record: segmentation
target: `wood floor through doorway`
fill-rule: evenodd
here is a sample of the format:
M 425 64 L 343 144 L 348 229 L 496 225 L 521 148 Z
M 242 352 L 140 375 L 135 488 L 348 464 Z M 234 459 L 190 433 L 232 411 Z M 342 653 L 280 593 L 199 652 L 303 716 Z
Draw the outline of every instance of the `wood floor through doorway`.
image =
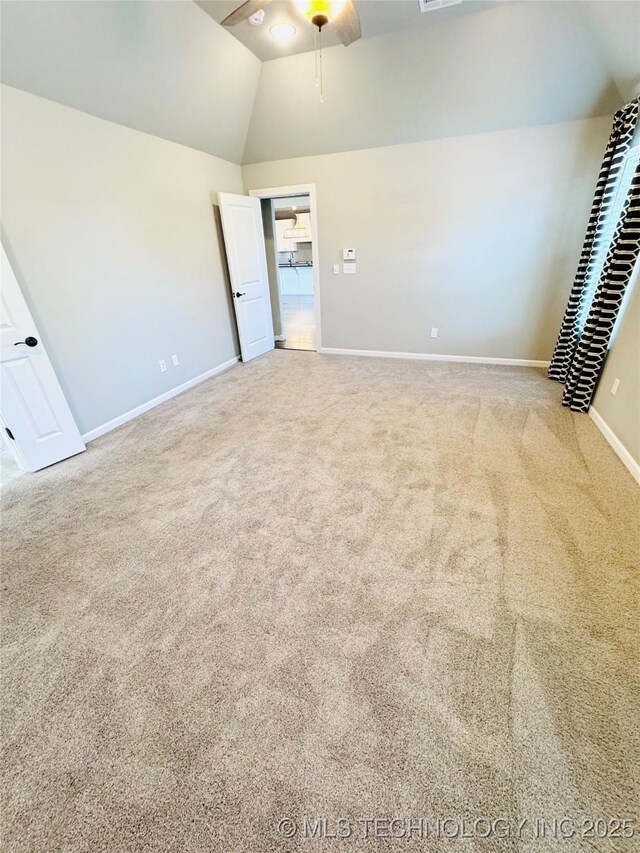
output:
M 281 306 L 283 326 L 287 340 L 276 342 L 276 348 L 300 350 L 315 350 L 317 345 L 315 326 L 315 309 L 313 295 L 287 295 L 281 297 Z

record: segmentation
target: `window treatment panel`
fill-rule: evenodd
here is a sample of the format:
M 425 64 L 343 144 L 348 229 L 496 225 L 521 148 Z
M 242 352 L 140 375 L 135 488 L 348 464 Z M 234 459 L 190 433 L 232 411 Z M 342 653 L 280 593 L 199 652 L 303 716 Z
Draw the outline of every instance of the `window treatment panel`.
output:
M 581 339 L 586 337 L 592 310 L 596 303 L 614 284 L 607 285 L 608 277 L 614 273 L 619 285 L 622 271 L 618 269 L 621 263 L 621 257 L 617 258 L 615 265 L 611 266 L 613 249 L 622 232 L 629 204 L 624 210 L 609 249 L 595 292 L 591 308 L 585 304 L 593 289 L 589 287 L 589 282 L 606 247 L 603 242 L 611 238 L 607 220 L 613 206 L 619 182 L 637 122 L 640 108 L 640 97 L 615 114 L 613 126 L 600 171 L 578 268 L 549 369 L 549 378 L 568 384 L 575 391 L 578 385 L 574 372 L 574 363 Z M 573 409 L 573 394 L 568 394 L 566 389 L 564 403 Z M 629 221 L 625 227 L 628 239 L 632 241 Z M 588 318 L 583 331 L 580 320 L 586 313 Z M 592 360 L 582 349 L 582 358 L 586 361 Z M 579 374 L 584 364 L 575 366 Z M 607 340 L 600 368 L 606 353 Z M 628 247 L 623 257 L 628 258 Z M 573 410 L 586 411 L 583 407 Z M 592 328 L 591 332 L 592 340 L 595 332 Z
M 586 322 L 583 334 L 580 336 L 565 385 L 563 404 L 578 412 L 587 412 L 608 350 L 609 343 L 625 292 L 640 252 L 640 164 L 635 171 L 626 203 L 615 232 Z

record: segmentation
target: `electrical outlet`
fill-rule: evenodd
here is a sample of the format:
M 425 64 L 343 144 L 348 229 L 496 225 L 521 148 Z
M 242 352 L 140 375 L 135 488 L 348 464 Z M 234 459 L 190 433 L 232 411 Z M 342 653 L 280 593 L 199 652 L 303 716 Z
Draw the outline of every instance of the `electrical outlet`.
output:
M 611 389 L 611 394 L 615 396 L 617 392 L 618 388 L 620 384 L 620 379 L 616 378 L 613 383 Z
M 180 363 L 177 354 L 174 354 L 171 356 L 173 365 L 175 367 L 179 366 Z
M 438 336 L 438 328 L 434 327 L 432 327 L 431 332 L 431 338 L 437 338 Z
M 160 360 L 159 362 L 160 372 L 166 372 L 167 370 L 166 360 Z
M 333 267 L 333 274 L 335 275 L 339 275 L 340 273 L 340 264 L 334 264 Z

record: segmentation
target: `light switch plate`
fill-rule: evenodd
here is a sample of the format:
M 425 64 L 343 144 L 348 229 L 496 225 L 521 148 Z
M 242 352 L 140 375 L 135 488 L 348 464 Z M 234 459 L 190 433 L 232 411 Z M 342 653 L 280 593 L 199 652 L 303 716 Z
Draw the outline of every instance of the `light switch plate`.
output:
M 334 264 L 333 267 L 333 274 L 335 275 L 339 275 L 340 273 L 340 264 Z
M 344 263 L 343 266 L 343 272 L 345 275 L 354 274 L 356 273 L 356 264 L 354 263 Z
M 437 338 L 438 336 L 438 329 L 437 327 L 433 327 L 431 330 L 431 338 Z
M 611 389 L 611 394 L 615 396 L 619 387 L 620 383 L 620 379 L 616 378 L 613 383 Z
M 343 261 L 356 261 L 356 248 L 343 248 Z

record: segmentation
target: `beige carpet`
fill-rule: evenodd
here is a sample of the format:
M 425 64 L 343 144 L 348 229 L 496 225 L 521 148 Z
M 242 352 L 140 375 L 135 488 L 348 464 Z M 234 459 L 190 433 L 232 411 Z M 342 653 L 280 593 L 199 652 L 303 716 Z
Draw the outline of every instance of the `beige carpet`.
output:
M 638 850 L 636 840 L 583 838 L 590 818 L 637 819 L 638 755 L 638 488 L 589 419 L 560 407 L 560 388 L 534 369 L 348 358 L 280 351 L 218 377 L 91 444 L 84 455 L 3 488 L 3 853 L 118 853 L 122 851 L 247 853 L 338 850 L 441 851 Z M 459 819 L 464 817 L 514 820 L 509 839 L 483 838 L 483 824 L 452 842 L 415 829 L 409 838 L 383 839 L 384 824 L 357 823 L 371 819 Z M 568 842 L 532 838 L 534 819 L 573 819 L 577 835 Z M 326 816 L 328 834 L 343 817 L 352 833 L 346 841 L 304 837 Z M 530 821 L 517 835 L 516 821 Z

